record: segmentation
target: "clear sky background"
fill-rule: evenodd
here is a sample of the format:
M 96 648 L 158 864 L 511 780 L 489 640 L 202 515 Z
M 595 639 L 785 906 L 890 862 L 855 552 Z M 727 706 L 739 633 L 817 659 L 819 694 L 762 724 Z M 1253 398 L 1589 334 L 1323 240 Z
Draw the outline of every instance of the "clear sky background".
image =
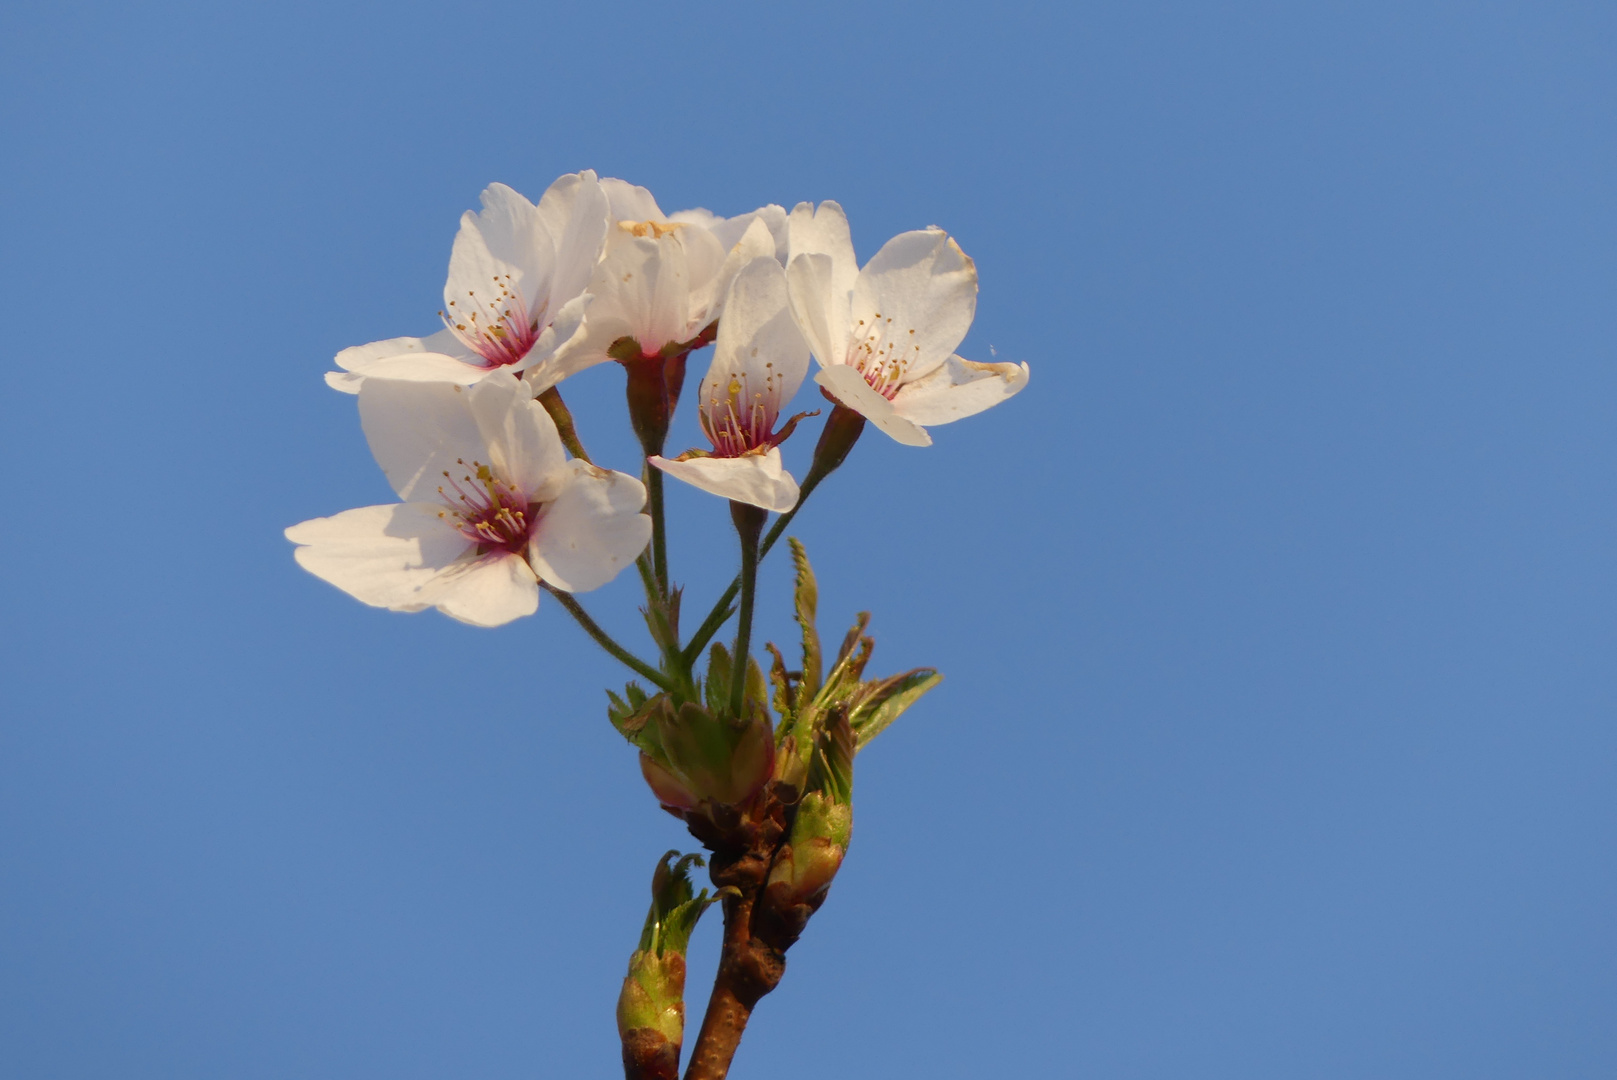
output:
M 1617 1076 L 1617 633 L 1616 14 L 1605 3 L 1103 4 L 354 4 L 14 4 L 0 11 L 0 283 L 9 302 L 0 438 L 10 485 L 0 655 L 0 1074 L 21 1078 L 573 1078 L 618 1074 L 612 1007 L 660 853 L 691 842 L 655 805 L 602 706 L 619 673 L 553 605 L 497 633 L 366 608 L 296 568 L 283 526 L 390 497 L 346 399 L 320 383 L 338 348 L 433 328 L 456 219 L 494 179 L 536 195 L 558 174 L 588 167 L 650 186 L 667 209 L 840 199 L 863 259 L 895 232 L 939 223 L 977 260 L 983 289 L 966 356 L 1031 362 L 1030 390 L 913 451 L 871 434 L 802 516 L 828 635 L 872 609 L 878 672 L 934 664 L 948 680 L 860 758 L 851 859 L 743 1043 L 737 1077 L 1573 1078 Z M 724 504 L 674 484 L 674 573 L 704 607 L 734 565 Z M 601 367 L 566 386 L 591 449 L 632 469 L 619 372 Z M 605 623 L 637 641 L 634 580 L 588 598 Z M 769 564 L 761 636 L 788 638 L 785 566 Z M 706 999 L 718 919 L 693 944 L 692 1011 Z M 813 433 L 786 446 L 801 472 Z

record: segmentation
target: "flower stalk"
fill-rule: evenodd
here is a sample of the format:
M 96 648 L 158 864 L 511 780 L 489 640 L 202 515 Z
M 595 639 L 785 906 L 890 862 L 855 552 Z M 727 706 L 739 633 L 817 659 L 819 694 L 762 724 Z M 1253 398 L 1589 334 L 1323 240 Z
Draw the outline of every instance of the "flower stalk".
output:
M 730 711 L 733 716 L 742 716 L 743 698 L 746 681 L 746 667 L 748 663 L 759 557 L 759 543 L 766 512 L 760 508 L 733 500 L 730 504 L 732 519 L 739 537 L 741 550 L 740 599 L 736 644 L 732 653 L 734 665 L 731 681 Z
M 562 443 L 574 458 L 593 464 L 592 460 L 580 441 L 572 415 L 565 404 L 557 387 L 553 386 L 543 391 L 537 399 L 554 423 Z
M 671 684 L 663 674 L 641 660 L 618 643 L 600 627 L 571 594 L 555 588 L 548 583 L 543 583 L 543 588 L 554 596 L 561 605 L 579 624 L 592 639 L 611 655 L 639 675 L 665 691 L 671 688 Z
M 777 517 L 758 549 L 759 562 L 766 557 L 808 498 L 822 481 L 843 464 L 865 428 L 866 418 L 836 402 L 823 427 L 809 471 L 805 476 L 796 505 Z M 687 666 L 693 664 L 733 611 L 731 607 L 742 587 L 742 578 L 739 574 L 727 587 L 685 648 L 683 659 Z

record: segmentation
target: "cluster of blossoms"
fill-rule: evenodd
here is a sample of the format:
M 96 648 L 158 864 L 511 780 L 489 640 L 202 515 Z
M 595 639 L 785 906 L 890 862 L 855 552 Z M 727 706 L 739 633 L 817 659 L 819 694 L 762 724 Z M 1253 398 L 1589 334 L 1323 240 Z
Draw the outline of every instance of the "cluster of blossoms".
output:
M 1018 392 L 1028 381 L 1027 365 L 975 363 L 953 354 L 973 319 L 977 288 L 974 264 L 945 232 L 933 227 L 894 236 L 861 270 L 841 206 L 768 206 L 731 219 L 692 209 L 665 215 L 648 190 L 586 171 L 558 178 L 536 203 L 499 183 L 482 193 L 482 211 L 465 213 L 451 251 L 439 331 L 425 337 L 395 337 L 340 351 L 327 384 L 357 397 L 369 447 L 403 503 L 355 510 L 289 528 L 301 566 L 367 603 L 402 611 L 434 607 L 462 621 L 491 627 L 537 610 L 539 582 L 573 593 L 598 588 L 635 560 L 653 536 L 641 480 L 566 457 L 545 392 L 590 367 L 613 360 L 630 370 L 631 404 L 643 440 L 666 430 L 688 354 L 711 343 L 715 351 L 698 393 L 699 423 L 712 446 L 667 458 L 654 445 L 648 465 L 715 495 L 781 514 L 794 509 L 800 491 L 779 450 L 798 419 L 780 420 L 816 359 L 824 395 L 905 445 L 929 445 L 927 428 L 976 413 Z
M 824 899 L 851 840 L 853 756 L 942 678 L 929 668 L 866 680 L 873 645 L 862 613 L 835 653 L 822 649 L 816 624 L 817 586 L 802 545 L 792 539 L 802 660 L 793 668 L 772 643 L 767 666 L 752 656 L 750 637 L 758 566 L 817 485 L 842 464 L 868 424 L 906 446 L 929 446 L 928 428 L 983 411 L 1027 386 L 1026 364 L 976 363 L 955 355 L 976 311 L 977 271 L 957 243 L 935 226 L 894 236 L 861 269 L 839 205 L 769 206 L 729 219 L 698 209 L 665 214 L 646 189 L 586 172 L 560 177 L 536 203 L 498 183 L 482 193 L 482 210 L 464 214 L 452 250 L 439 331 L 426 337 L 394 337 L 341 351 L 327 384 L 354 396 L 371 451 L 401 501 L 306 521 L 285 530 L 301 566 L 370 605 L 408 612 L 433 607 L 462 622 L 493 627 L 535 612 L 545 590 L 598 642 L 642 679 L 611 695 L 610 721 L 634 748 L 650 791 L 706 848 L 715 895 L 693 893 L 688 872 L 702 857 L 662 858 L 653 880 L 653 902 L 617 1006 L 625 1069 L 630 1080 L 677 1079 L 684 1028 L 684 956 L 691 930 L 708 905 L 723 904 L 722 961 L 685 1080 L 724 1078 L 753 1006 L 781 980 L 786 954 Z M 689 639 L 679 629 L 682 592 L 669 579 L 663 504 L 665 475 L 727 500 L 740 545 L 740 572 Z M 560 393 L 564 381 L 609 361 L 624 369 L 629 420 L 642 448 L 639 478 L 592 463 Z M 632 564 L 640 573 L 657 661 L 644 660 L 609 637 L 574 597 L 604 585 Z M 814 411 L 788 415 L 813 358 L 820 395 L 831 404 L 801 482 L 787 469 L 781 446 Z M 696 396 L 697 421 L 710 446 L 663 454 L 691 355 L 714 347 Z M 733 647 L 712 639 L 735 616 Z

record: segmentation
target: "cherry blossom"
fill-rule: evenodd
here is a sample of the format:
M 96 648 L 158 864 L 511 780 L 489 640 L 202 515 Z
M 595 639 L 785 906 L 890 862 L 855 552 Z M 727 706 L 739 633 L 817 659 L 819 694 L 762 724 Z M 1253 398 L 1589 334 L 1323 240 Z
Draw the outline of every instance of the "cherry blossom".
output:
M 816 210 L 805 202 L 793 210 L 788 221 L 788 288 L 793 312 L 821 368 L 814 380 L 839 402 L 861 414 L 901 444 L 931 445 L 925 426 L 946 423 L 982 411 L 1021 391 L 1028 383 L 1027 364 L 976 363 L 953 354 L 973 321 L 978 280 L 973 262 L 947 234 L 936 227 L 903 233 L 889 241 L 861 270 L 856 262 L 845 215 L 837 203 L 826 201 Z
M 356 392 L 366 378 L 473 384 L 495 371 L 521 372 L 543 362 L 582 334 L 587 285 L 602 252 L 609 209 L 607 197 L 593 171 L 564 175 L 549 187 L 537 206 L 504 184 L 492 184 L 481 194 L 482 211 L 464 213 L 452 250 L 440 317 L 445 328 L 424 338 L 399 337 L 342 350 L 335 359 L 340 371 L 328 373 L 327 384 L 346 392 Z
M 526 375 L 536 393 L 590 366 L 608 361 L 677 356 L 710 343 L 713 323 L 719 319 L 730 282 L 746 262 L 766 255 L 781 261 L 786 251 L 786 213 L 774 204 L 734 218 L 719 218 L 702 208 L 665 215 L 647 189 L 609 178 L 599 181 L 611 208 L 603 256 L 589 284 L 590 305 L 583 332 Z
M 789 310 L 784 271 L 772 255 L 750 260 L 734 278 L 729 288 L 712 362 L 699 387 L 699 423 L 714 448 L 710 453 L 693 451 L 671 460 L 656 455 L 648 459 L 654 467 L 713 494 L 778 512 L 790 510 L 798 499 L 798 484 L 783 467 L 779 445 L 795 426 L 795 418 L 777 433 L 776 424 L 784 404 L 793 398 L 807 372 L 810 352 Z
M 368 604 L 407 612 L 433 607 L 458 620 L 480 626 L 496 626 L 536 611 L 540 580 L 567 592 L 589 591 L 609 582 L 645 548 L 653 525 L 642 512 L 646 491 L 638 479 L 567 458 L 551 419 L 520 380 L 508 372 L 496 372 L 471 385 L 366 378 L 358 393 L 361 419 L 372 452 L 402 503 L 363 507 L 287 528 L 299 565 Z

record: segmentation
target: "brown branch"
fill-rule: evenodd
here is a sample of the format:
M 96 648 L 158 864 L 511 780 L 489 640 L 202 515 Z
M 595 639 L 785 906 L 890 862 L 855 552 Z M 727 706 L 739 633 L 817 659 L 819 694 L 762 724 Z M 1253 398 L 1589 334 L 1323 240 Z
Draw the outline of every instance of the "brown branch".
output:
M 636 1028 L 622 1035 L 622 1054 L 626 1080 L 678 1080 L 680 1046 L 669 1041 L 662 1033 L 650 1028 Z
M 709 864 L 712 882 L 723 891 L 724 934 L 718 971 L 702 1025 L 691 1052 L 684 1080 L 722 1080 L 726 1077 L 752 1012 L 760 999 L 776 987 L 785 973 L 785 952 L 796 939 L 796 934 L 781 934 L 781 921 L 768 910 L 770 898 L 766 885 L 771 867 L 785 837 L 786 808 L 771 783 L 730 827 L 720 827 L 710 819 L 692 814 L 686 818 L 693 834 L 714 852 Z

